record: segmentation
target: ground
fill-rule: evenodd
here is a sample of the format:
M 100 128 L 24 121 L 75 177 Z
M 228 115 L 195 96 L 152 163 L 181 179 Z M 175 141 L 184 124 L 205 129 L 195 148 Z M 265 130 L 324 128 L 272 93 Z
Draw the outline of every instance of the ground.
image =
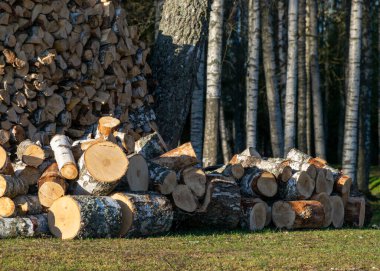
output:
M 41 239 L 12 239 L 0 241 L 0 270 L 36 270 L 40 271 L 69 270 L 181 270 L 293 270 L 380 270 L 380 201 L 372 202 L 373 216 L 371 226 L 365 229 L 354 229 L 346 228 L 338 230 L 333 229 L 296 231 L 290 232 L 271 229 L 256 233 L 252 233 L 241 231 L 223 232 L 211 231 L 198 231 L 174 233 L 164 236 L 141 239 L 114 239 L 61 241 L 53 238 Z M 380 196 L 380 170 L 372 170 L 371 179 L 371 188 L 374 195 Z

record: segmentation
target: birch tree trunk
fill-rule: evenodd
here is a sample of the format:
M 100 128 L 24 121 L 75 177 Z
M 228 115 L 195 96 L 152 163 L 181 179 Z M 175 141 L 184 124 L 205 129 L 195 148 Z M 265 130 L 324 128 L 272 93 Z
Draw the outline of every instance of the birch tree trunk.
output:
M 156 99 L 155 107 L 155 111 L 157 115 L 157 123 L 161 135 L 170 148 L 177 146 L 184 124 L 189 112 L 191 101 L 191 94 L 194 87 L 199 61 L 199 56 L 198 51 L 207 30 L 207 16 L 208 0 L 166 0 L 163 9 L 159 28 L 159 32 L 153 52 L 151 64 L 158 84 L 154 94 Z
M 295 147 L 296 129 L 296 122 L 297 80 L 297 30 L 298 8 L 298 0 L 290 0 L 288 10 L 288 43 L 287 66 L 286 93 L 285 108 L 285 136 L 284 153 L 287 153 L 290 149 Z
M 223 159 L 223 163 L 226 164 L 228 163 L 232 156 L 232 152 L 230 147 L 229 144 L 229 139 L 227 130 L 226 125 L 226 121 L 224 115 L 224 108 L 222 100 L 220 101 L 219 116 L 219 124 L 220 138 L 222 147 Z
M 280 98 L 283 109 L 284 107 L 286 94 L 285 90 L 287 78 L 287 74 L 286 49 L 286 21 L 286 5 L 284 0 L 277 0 L 277 37 L 278 57 L 279 87 Z
M 310 64 L 311 86 L 311 90 L 313 102 L 313 116 L 314 130 L 315 150 L 316 156 L 326 159 L 325 143 L 324 122 L 322 101 L 320 85 L 320 71 L 318 59 L 318 18 L 317 20 L 318 9 L 317 0 L 306 0 L 309 7 L 310 14 Z
M 305 26 L 306 26 L 306 0 L 301 0 L 297 2 L 299 3 L 298 12 L 298 74 L 298 110 L 297 134 L 298 144 L 298 148 L 304 152 L 308 152 L 307 147 L 306 124 L 306 120 L 307 116 L 306 111 L 306 94 L 307 90 L 306 77 L 306 67 L 305 60 L 306 54 L 305 50 L 306 42 Z
M 362 65 L 363 69 L 362 76 L 363 81 L 361 87 L 361 93 L 360 110 L 361 110 L 359 123 L 359 145 L 358 164 L 357 181 L 359 190 L 365 194 L 369 194 L 369 173 L 371 162 L 371 104 L 372 92 L 371 85 L 373 77 L 372 71 L 373 67 L 372 62 L 372 56 L 371 52 L 372 46 L 371 16 L 372 14 L 369 0 L 364 1 L 363 20 L 363 43 L 362 45 L 363 57 Z
M 159 32 L 159 27 L 161 19 L 162 12 L 164 1 L 165 0 L 155 0 L 155 33 L 155 39 L 157 39 Z
M 218 140 L 219 107 L 221 92 L 222 52 L 223 28 L 223 8 L 224 0 L 214 0 L 211 7 L 210 16 L 207 63 L 207 79 L 206 102 L 205 128 L 203 154 L 203 164 L 205 167 L 217 164 Z
M 378 89 L 378 107 L 377 111 L 378 121 L 378 141 L 380 146 L 380 78 L 378 77 L 377 85 Z M 378 15 L 378 22 L 380 22 L 380 4 L 377 11 Z M 378 48 L 377 46 L 378 55 L 380 55 L 380 42 L 378 42 Z M 380 37 L 380 23 L 378 23 L 378 37 Z M 378 159 L 378 163 L 380 163 L 380 152 L 379 150 Z M 380 67 L 380 61 L 378 58 L 378 67 Z
M 278 157 L 282 157 L 283 155 L 284 144 L 283 133 L 282 117 L 280 104 L 278 83 L 276 75 L 276 70 L 274 50 L 273 29 L 272 18 L 270 12 L 270 3 L 266 0 L 261 0 L 262 24 L 262 41 L 263 53 L 264 69 L 266 84 L 267 99 L 270 123 L 270 133 L 273 156 Z
M 197 77 L 195 86 L 193 92 L 192 98 L 191 113 L 191 129 L 190 136 L 193 147 L 199 160 L 202 161 L 203 140 L 204 116 L 204 107 L 205 85 L 205 53 L 206 47 L 204 43 L 199 52 L 200 54 L 200 61 L 197 73 Z
M 259 0 L 250 0 L 248 8 L 249 8 L 248 23 L 249 21 L 248 34 L 248 59 L 246 83 L 246 94 L 247 92 L 246 101 L 246 148 L 252 147 L 256 149 L 257 147 L 257 117 L 258 103 L 259 81 L 259 65 L 260 31 L 260 7 Z
M 344 142 L 343 151 L 343 159 L 342 164 L 344 173 L 352 178 L 354 185 L 356 182 L 357 154 L 358 148 L 358 117 L 360 85 L 360 72 L 361 50 L 361 34 L 362 12 L 362 0 L 353 0 L 351 8 L 350 34 L 349 59 L 349 67 L 348 78 L 346 78 L 348 87 L 347 92 L 347 98 L 345 120 Z
M 306 13 L 305 24 L 306 24 L 305 29 L 305 33 L 306 37 L 305 42 L 305 50 L 306 58 L 305 56 L 306 86 L 306 133 L 307 151 L 308 155 L 312 153 L 312 139 L 313 133 L 312 135 L 311 105 L 312 107 L 311 98 L 311 71 L 310 64 L 311 66 L 310 57 L 310 51 L 311 45 L 310 47 L 311 40 L 310 35 L 311 37 L 310 16 L 310 7 L 306 1 L 308 0 L 305 0 L 305 5 L 306 5 L 305 9 Z

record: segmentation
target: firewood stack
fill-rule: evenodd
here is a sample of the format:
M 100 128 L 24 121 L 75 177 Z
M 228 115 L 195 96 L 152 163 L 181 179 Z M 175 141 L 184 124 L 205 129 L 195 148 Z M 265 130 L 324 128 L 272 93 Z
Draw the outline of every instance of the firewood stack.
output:
M 144 42 L 140 41 L 137 26 L 128 26 L 125 11 L 117 0 L 96 1 L 8 0 L 0 2 L 0 144 L 8 150 L 26 139 L 48 145 L 50 138 L 56 134 L 65 134 L 74 139 L 85 138 L 93 131 L 99 117 L 106 115 L 115 116 L 121 123 L 119 129 L 124 144 L 134 145 L 130 142 L 150 133 L 154 126 L 155 114 L 150 108 L 154 98 L 148 94 L 146 76 L 152 72 L 146 61 L 149 51 Z

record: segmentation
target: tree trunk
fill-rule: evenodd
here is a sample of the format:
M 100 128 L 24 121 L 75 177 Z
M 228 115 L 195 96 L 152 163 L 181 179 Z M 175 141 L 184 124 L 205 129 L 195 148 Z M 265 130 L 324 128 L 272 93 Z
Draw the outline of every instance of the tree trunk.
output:
M 262 38 L 263 56 L 266 85 L 267 99 L 270 124 L 270 133 L 273 156 L 278 157 L 282 157 L 283 155 L 284 144 L 282 120 L 281 108 L 280 103 L 278 81 L 277 82 L 274 50 L 273 31 L 272 19 L 270 11 L 270 4 L 265 0 L 261 0 L 261 11 L 262 33 Z
M 311 116 L 312 116 L 311 81 L 311 63 L 310 59 L 311 49 L 311 30 L 310 5 L 305 1 L 305 6 L 306 4 L 305 10 L 306 14 L 305 23 L 305 60 L 306 82 L 306 90 L 305 88 L 306 94 L 306 133 L 307 153 L 312 154 L 312 140 L 313 136 L 312 129 L 312 120 Z
M 311 86 L 311 90 L 313 102 L 313 116 L 314 130 L 315 148 L 316 156 L 326 159 L 325 139 L 324 126 L 324 119 L 323 112 L 322 99 L 320 85 L 320 71 L 318 57 L 318 18 L 317 20 L 318 9 L 317 0 L 306 0 L 309 7 L 310 25 L 310 56 L 310 66 Z
M 41 215 L 23 217 L 7 218 L 0 219 L 0 238 L 6 238 L 27 237 L 37 237 L 50 234 L 48 226 L 47 217 L 46 213 Z
M 205 90 L 206 86 L 205 82 L 206 77 L 205 72 L 205 66 L 206 46 L 203 44 L 199 51 L 200 57 L 200 61 L 197 73 L 196 79 L 196 83 L 194 87 L 192 98 L 191 111 L 191 125 L 190 138 L 192 143 L 198 159 L 202 161 L 203 148 L 204 128 L 204 110 Z
M 155 104 L 155 111 L 157 115 L 157 123 L 163 138 L 170 148 L 177 146 L 182 132 L 185 121 L 188 115 L 191 101 L 191 93 L 194 87 L 200 54 L 198 52 L 207 29 L 207 15 L 208 1 L 204 0 L 186 0 L 182 1 L 172 0 L 166 0 L 163 7 L 162 16 L 159 28 L 159 32 L 153 52 L 151 64 L 155 75 L 158 82 L 158 86 L 155 92 L 156 103 Z
M 122 224 L 120 236 L 124 237 L 132 237 L 149 236 L 158 234 L 162 234 L 169 231 L 172 225 L 173 217 L 173 209 L 169 200 L 164 196 L 154 192 L 149 192 L 145 193 L 114 193 L 111 197 L 117 201 L 121 208 L 122 216 Z
M 128 167 L 128 158 L 120 147 L 108 141 L 98 142 L 92 145 L 87 149 L 79 160 L 78 165 L 80 170 L 78 181 L 73 186 L 73 193 L 76 195 L 108 195 L 115 188 L 127 171 Z M 107 153 L 107 155 L 103 154 Z
M 247 65 L 246 88 L 246 148 L 250 147 L 257 148 L 257 131 L 258 133 L 257 124 L 258 103 L 259 87 L 259 78 L 260 50 L 259 52 L 260 44 L 260 0 L 250 0 L 248 7 L 249 11 L 248 20 L 248 61 Z
M 232 156 L 232 152 L 229 144 L 229 140 L 228 136 L 226 118 L 225 120 L 224 114 L 224 110 L 223 103 L 221 100 L 220 105 L 219 112 L 219 131 L 222 148 L 222 151 L 224 164 L 227 164 L 231 158 Z
M 312 201 L 290 201 L 286 202 L 282 201 L 275 202 L 272 207 L 272 219 L 274 223 L 277 228 L 296 229 L 301 229 L 322 228 L 324 221 L 324 210 L 322 205 L 320 202 L 311 200 Z
M 356 186 L 357 159 L 358 141 L 358 119 L 360 84 L 360 72 L 361 50 L 361 32 L 362 10 L 362 0 L 353 0 L 351 10 L 350 33 L 349 60 L 349 67 L 348 78 L 346 78 L 348 87 L 347 92 L 346 114 L 345 121 L 344 143 L 343 152 L 343 159 L 342 164 L 344 173 L 351 177 Z
M 285 115 L 285 134 L 284 153 L 287 153 L 290 149 L 295 147 L 296 135 L 296 113 L 297 91 L 297 61 L 298 57 L 297 52 L 297 30 L 298 8 L 298 0 L 289 0 L 288 17 L 288 47 L 287 62 L 286 85 Z
M 72 239 L 76 238 L 80 239 L 87 238 L 104 238 L 119 237 L 122 226 L 122 213 L 121 208 L 116 200 L 109 197 L 85 196 L 65 196 L 55 201 L 53 205 L 49 208 L 48 221 L 49 229 L 54 236 L 63 239 Z M 66 211 L 70 209 L 70 213 Z
M 280 100 L 283 109 L 284 107 L 285 99 L 286 91 L 285 93 L 287 75 L 286 42 L 286 5 L 285 3 L 289 1 L 279 0 L 275 2 L 277 2 L 277 37 L 278 61 L 279 83 L 278 81 Z
M 203 165 L 206 166 L 217 165 L 218 143 L 218 135 L 219 111 L 221 92 L 222 55 L 223 33 L 223 24 L 224 0 L 213 0 L 210 15 L 207 62 L 207 79 L 206 102 L 205 127 L 205 131 L 208 131 L 204 134 L 203 157 Z
M 307 152 L 307 141 L 306 128 L 307 116 L 306 111 L 307 101 L 306 96 L 307 91 L 306 74 L 306 66 L 305 62 L 306 54 L 305 50 L 306 36 L 305 30 L 306 20 L 306 1 L 302 0 L 299 1 L 298 14 L 298 103 L 297 112 L 298 120 L 297 131 L 298 147 L 302 152 Z
M 363 82 L 361 88 L 360 114 L 359 125 L 359 143 L 358 164 L 357 181 L 359 190 L 365 194 L 369 194 L 369 177 L 371 161 L 371 111 L 372 89 L 373 75 L 372 71 L 373 67 L 372 62 L 372 34 L 371 19 L 373 12 L 371 12 L 370 1 L 366 0 L 364 6 L 363 31 L 363 58 L 362 65 L 363 69 L 362 76 Z

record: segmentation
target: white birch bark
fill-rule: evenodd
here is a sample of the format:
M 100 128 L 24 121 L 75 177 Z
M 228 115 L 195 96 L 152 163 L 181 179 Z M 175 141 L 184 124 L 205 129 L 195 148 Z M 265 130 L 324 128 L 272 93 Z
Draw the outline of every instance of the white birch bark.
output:
M 190 136 L 192 144 L 198 159 L 202 162 L 203 138 L 204 130 L 203 132 L 204 124 L 204 107 L 205 85 L 205 44 L 200 49 L 200 61 L 197 73 L 197 78 L 195 86 L 193 92 L 192 96 L 191 115 L 191 127 Z
M 351 8 L 350 34 L 348 78 L 346 78 L 348 88 L 347 93 L 344 136 L 343 155 L 343 159 L 342 164 L 344 173 L 353 179 L 353 183 L 356 183 L 357 158 L 358 146 L 358 117 L 360 86 L 360 73 L 361 51 L 361 32 L 362 10 L 362 0 L 353 0 Z
M 277 41 L 278 52 L 279 76 L 279 91 L 281 99 L 282 108 L 284 108 L 286 92 L 285 91 L 287 71 L 286 52 L 286 43 L 285 39 L 286 27 L 285 28 L 286 22 L 286 17 L 285 19 L 286 11 L 286 6 L 284 0 L 278 0 L 277 3 Z
M 219 124 L 220 136 L 222 147 L 223 159 L 223 163 L 226 164 L 228 163 L 232 156 L 232 152 L 228 142 L 229 142 L 228 132 L 227 132 L 225 119 L 224 114 L 224 110 L 223 103 L 224 102 L 220 101 L 219 116 Z
M 257 117 L 258 103 L 259 81 L 259 59 L 260 37 L 260 9 L 259 0 L 249 0 L 249 12 L 248 19 L 249 23 L 248 32 L 248 59 L 246 83 L 246 95 L 246 148 L 252 147 L 256 149 L 257 147 Z
M 262 24 L 262 36 L 263 56 L 266 85 L 267 99 L 270 124 L 270 133 L 273 156 L 278 157 L 283 157 L 283 144 L 284 146 L 283 131 L 282 118 L 279 95 L 278 81 L 276 75 L 275 57 L 274 52 L 273 31 L 272 18 L 270 12 L 270 4 L 265 0 L 261 0 Z
M 289 0 L 288 17 L 288 43 L 287 66 L 286 93 L 285 108 L 285 136 L 284 153 L 287 153 L 291 148 L 295 147 L 296 129 L 296 122 L 297 80 L 297 52 L 298 48 L 297 39 L 297 31 L 298 9 L 298 0 Z
M 204 138 L 203 161 L 204 166 L 216 165 L 217 161 L 218 139 L 219 107 L 219 103 L 221 94 L 221 82 L 222 60 L 223 21 L 223 8 L 224 0 L 214 0 L 211 6 L 209 28 L 207 66 L 207 79 L 206 102 L 205 132 L 206 131 Z
M 317 0 L 308 0 L 307 3 L 309 7 L 310 14 L 310 64 L 311 86 L 311 91 L 313 102 L 313 111 L 314 133 L 315 150 L 316 156 L 326 159 L 325 146 L 325 140 L 323 110 L 321 93 L 320 84 L 320 74 L 318 58 L 318 22 L 317 15 L 318 11 Z
M 305 53 L 305 59 L 306 81 L 306 135 L 307 153 L 311 154 L 312 150 L 312 134 L 311 111 L 311 89 L 310 56 L 310 45 L 311 37 L 310 39 L 311 34 L 310 21 L 310 8 L 308 4 L 306 4 L 306 21 L 305 19 L 306 27 L 305 31 L 306 36 Z

